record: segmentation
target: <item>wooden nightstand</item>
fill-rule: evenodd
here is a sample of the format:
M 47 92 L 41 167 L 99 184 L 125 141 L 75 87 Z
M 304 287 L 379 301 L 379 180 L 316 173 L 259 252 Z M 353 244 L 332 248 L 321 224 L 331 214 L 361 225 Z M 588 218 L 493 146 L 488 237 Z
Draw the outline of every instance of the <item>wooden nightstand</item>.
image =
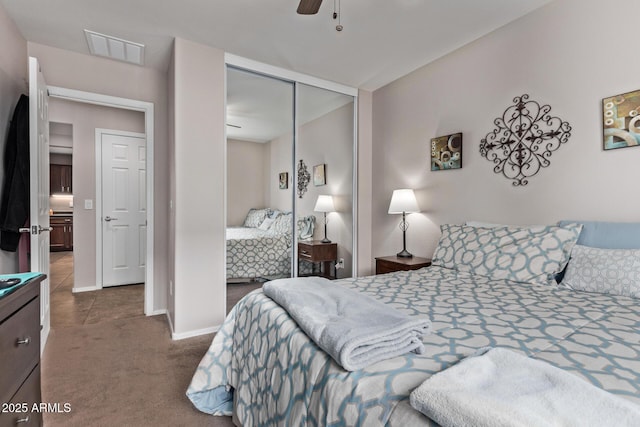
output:
M 431 259 L 423 258 L 419 257 L 403 258 L 395 256 L 389 256 L 385 257 L 376 257 L 376 274 L 383 274 L 398 271 L 414 270 L 429 266 L 431 265 Z
M 315 240 L 311 241 L 302 241 L 298 242 L 298 262 L 301 260 L 314 263 L 312 275 L 316 275 L 315 270 L 315 263 L 322 263 L 323 267 L 317 275 L 332 279 L 336 277 L 335 264 L 337 260 L 337 243 L 323 243 L 319 240 Z M 332 273 L 332 265 L 333 267 L 333 276 Z

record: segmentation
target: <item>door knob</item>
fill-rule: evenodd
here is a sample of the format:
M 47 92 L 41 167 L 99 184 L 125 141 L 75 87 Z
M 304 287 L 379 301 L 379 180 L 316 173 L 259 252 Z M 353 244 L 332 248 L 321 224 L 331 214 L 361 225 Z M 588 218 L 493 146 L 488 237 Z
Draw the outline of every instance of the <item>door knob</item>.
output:
M 109 222 L 113 220 L 118 220 L 118 218 L 113 218 L 109 216 L 107 216 L 103 219 L 107 222 Z
M 41 232 L 47 231 L 49 232 L 53 230 L 53 228 L 51 227 L 43 227 L 39 225 L 38 226 L 38 234 L 43 233 Z

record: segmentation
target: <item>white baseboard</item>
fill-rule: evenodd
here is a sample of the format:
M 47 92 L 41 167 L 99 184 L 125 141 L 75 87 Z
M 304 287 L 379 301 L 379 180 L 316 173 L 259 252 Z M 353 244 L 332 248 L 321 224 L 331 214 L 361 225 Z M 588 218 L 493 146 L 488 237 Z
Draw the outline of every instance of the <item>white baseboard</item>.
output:
M 93 291 L 99 290 L 102 288 L 95 286 L 90 286 L 88 287 L 73 287 L 72 289 L 72 293 L 77 293 Z
M 149 314 L 146 314 L 146 316 L 153 316 L 157 315 L 168 314 L 168 311 L 165 309 L 159 309 L 154 311 Z
M 174 329 L 169 311 L 167 308 L 166 312 L 166 316 L 169 326 L 171 334 L 172 338 L 174 334 Z
M 219 331 L 221 325 L 217 325 L 212 327 L 196 330 L 179 333 L 175 333 L 169 317 L 168 315 L 169 320 L 171 328 L 172 340 L 180 340 L 198 336 L 203 335 L 214 333 Z

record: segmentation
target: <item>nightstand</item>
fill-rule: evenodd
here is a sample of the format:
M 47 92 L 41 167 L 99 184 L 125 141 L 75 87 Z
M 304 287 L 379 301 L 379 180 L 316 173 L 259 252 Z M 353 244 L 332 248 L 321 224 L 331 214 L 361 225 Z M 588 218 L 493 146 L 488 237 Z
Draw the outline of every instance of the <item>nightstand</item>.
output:
M 337 243 L 323 243 L 319 240 L 314 240 L 310 241 L 298 241 L 298 262 L 302 260 L 313 263 L 312 275 L 317 275 L 332 279 L 336 277 L 335 264 L 337 260 Z M 315 271 L 315 267 L 316 263 L 322 263 L 323 267 L 317 274 Z M 332 264 L 333 266 L 333 276 L 332 273 Z
M 395 256 L 389 256 L 385 257 L 376 257 L 376 274 L 383 274 L 398 271 L 416 270 L 431 265 L 431 259 L 423 258 L 414 256 L 409 258 L 403 258 Z

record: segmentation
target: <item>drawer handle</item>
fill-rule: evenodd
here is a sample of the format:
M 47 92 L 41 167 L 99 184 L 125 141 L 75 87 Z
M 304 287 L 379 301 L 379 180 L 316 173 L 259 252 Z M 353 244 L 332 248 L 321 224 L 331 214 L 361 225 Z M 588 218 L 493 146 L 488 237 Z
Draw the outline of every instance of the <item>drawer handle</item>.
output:
M 26 418 L 17 419 L 15 423 L 17 424 L 24 423 L 28 423 L 30 421 L 30 417 L 28 416 L 24 417 Z
M 23 339 L 17 339 L 16 344 L 19 345 L 29 345 L 31 341 L 31 338 L 29 337 L 27 337 Z
M 310 253 L 304 250 L 300 252 L 302 253 L 300 254 L 307 255 Z

